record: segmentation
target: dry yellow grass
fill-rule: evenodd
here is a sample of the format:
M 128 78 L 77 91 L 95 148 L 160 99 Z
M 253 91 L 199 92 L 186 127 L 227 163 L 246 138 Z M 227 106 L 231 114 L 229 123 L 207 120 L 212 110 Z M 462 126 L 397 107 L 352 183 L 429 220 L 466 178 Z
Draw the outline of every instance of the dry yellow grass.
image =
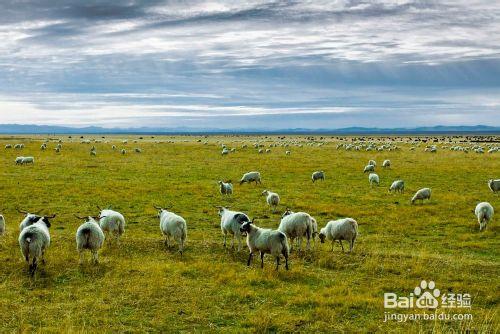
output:
M 64 142 L 60 155 L 53 152 L 56 142 L 50 142 L 48 151 L 40 152 L 41 137 L 1 137 L 1 144 L 23 142 L 27 145 L 22 152 L 2 149 L 0 153 L 1 178 L 0 207 L 7 221 L 7 234 L 0 237 L 0 332 L 193 332 L 427 332 L 447 333 L 453 331 L 497 332 L 500 283 L 498 215 L 482 234 L 472 211 L 479 201 L 489 201 L 500 212 L 500 198 L 487 188 L 486 179 L 500 176 L 500 154 L 477 155 L 441 150 L 436 154 L 408 150 L 409 145 L 402 145 L 402 150 L 390 152 L 357 152 L 336 150 L 333 141 L 321 147 L 314 146 L 273 148 L 271 154 L 258 154 L 251 144 L 255 139 L 242 137 L 208 138 L 208 146 L 196 141 L 202 137 L 154 138 L 176 142 L 156 144 L 149 138 L 125 145 L 116 137 L 108 138 L 113 142 L 95 144 L 98 156 L 90 157 L 88 144 L 83 144 L 74 136 L 75 143 Z M 271 213 L 261 193 L 264 188 L 281 195 L 280 213 L 286 207 L 311 213 L 323 227 L 328 220 L 348 216 L 358 220 L 360 234 L 352 254 L 342 254 L 338 245 L 332 254 L 329 245 L 316 244 L 316 249 L 303 255 L 291 254 L 291 271 L 275 272 L 271 257 L 267 257 L 263 271 L 256 260 L 250 269 L 246 267 L 247 251 L 238 252 L 223 249 L 216 205 L 229 205 L 256 218 L 256 225 L 277 228 L 281 215 Z M 383 293 L 388 292 L 407 294 L 423 279 L 434 280 L 442 291 L 471 294 L 473 320 L 465 322 L 384 322 Z M 100 255 L 101 264 L 79 266 L 74 237 L 79 222 L 72 214 L 97 214 L 96 205 L 111 205 L 126 216 L 126 231 L 120 246 L 105 245 Z M 51 228 L 52 244 L 47 253 L 47 265 L 41 266 L 35 280 L 29 277 L 17 243 L 18 225 L 22 218 L 15 207 L 58 214 Z M 184 255 L 164 249 L 153 204 L 172 204 L 172 210 L 184 217 L 188 224 L 188 242 Z M 363 167 L 370 158 L 380 164 L 386 158 L 392 161 L 392 169 L 377 168 L 382 186 L 370 189 Z M 409 201 L 414 192 L 423 187 L 432 187 L 434 197 L 428 204 L 411 206 Z M 236 184 L 242 173 L 259 169 L 263 179 L 262 186 Z M 216 183 L 220 179 L 233 179 L 235 194 L 231 199 L 219 195 Z M 387 194 L 387 188 L 396 177 L 406 180 L 406 191 L 404 195 Z M 14 166 L 15 155 L 35 155 L 35 166 Z M 312 184 L 309 177 L 314 170 L 325 170 L 327 180 Z M 237 151 L 222 158 L 218 139 Z M 128 148 L 125 156 L 111 149 L 112 144 Z M 236 140 L 244 140 L 250 147 L 242 150 Z M 277 137 L 261 138 L 267 144 L 278 141 Z M 141 147 L 143 154 L 133 153 L 133 147 Z

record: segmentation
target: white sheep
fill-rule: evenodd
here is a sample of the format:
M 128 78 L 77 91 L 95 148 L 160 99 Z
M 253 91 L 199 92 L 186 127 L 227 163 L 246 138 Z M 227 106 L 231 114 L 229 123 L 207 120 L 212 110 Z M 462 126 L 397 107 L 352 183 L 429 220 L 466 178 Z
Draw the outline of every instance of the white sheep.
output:
M 229 154 L 229 150 L 225 147 L 224 147 L 221 153 L 221 155 L 228 155 Z
M 97 154 L 98 153 L 94 150 L 91 150 L 90 153 L 91 156 L 96 156 Z
M 481 202 L 476 206 L 475 210 L 475 214 L 478 220 L 478 222 L 480 226 L 480 231 L 484 230 L 489 222 L 492 218 L 494 213 L 494 210 L 491 204 L 487 202 Z
M 368 165 L 372 165 L 372 166 L 376 167 L 376 161 L 374 160 L 369 160 Z
M 495 193 L 500 191 L 500 179 L 494 179 L 496 180 L 490 179 L 488 182 L 488 187 L 489 187 L 491 191 Z
M 54 149 L 56 153 L 59 153 L 61 149 L 56 147 L 55 149 Z
M 350 218 L 344 218 L 339 220 L 329 221 L 325 227 L 320 230 L 319 236 L 321 243 L 325 243 L 325 239 L 332 241 L 332 252 L 334 245 L 334 241 L 338 240 L 341 246 L 343 252 L 344 252 L 344 248 L 341 240 L 346 240 L 349 244 L 349 252 L 352 252 L 354 245 L 356 239 L 358 235 L 358 224 L 354 219 Z
M 83 265 L 84 257 L 84 250 L 88 249 L 92 255 L 92 262 L 96 264 L 98 263 L 98 252 L 102 247 L 105 240 L 105 236 L 101 228 L 98 223 L 98 217 L 93 217 L 89 216 L 88 218 L 75 216 L 80 219 L 86 219 L 86 221 L 78 227 L 76 234 L 76 240 L 77 250 L 79 254 L 79 263 Z
M 270 191 L 268 190 L 264 190 L 262 193 L 262 195 L 266 196 L 266 200 L 268 205 L 272 208 L 273 212 L 275 212 L 276 208 L 279 204 L 280 200 L 280 198 L 278 194 Z
M 422 204 L 425 199 L 426 199 L 430 200 L 431 196 L 431 189 L 429 188 L 423 188 L 419 190 L 415 193 L 415 194 L 411 200 L 411 204 L 414 204 L 416 200 L 421 200 Z
M 241 224 L 250 220 L 248 216 L 242 212 L 232 211 L 227 208 L 219 206 L 218 209 L 218 213 L 221 218 L 221 229 L 224 239 L 224 247 L 226 247 L 227 234 L 233 235 L 231 242 L 231 248 L 235 247 L 234 246 L 234 239 L 237 239 L 238 243 L 238 251 L 242 250 L 241 249 L 241 234 L 240 230 Z
M 142 150 L 140 148 L 136 148 L 133 150 L 137 153 L 142 153 Z
M 102 209 L 98 207 L 100 211 L 99 216 L 99 224 L 104 233 L 111 234 L 115 236 L 117 242 L 119 242 L 120 236 L 124 233 L 125 229 L 125 220 L 124 216 L 120 213 L 116 211 L 109 209 Z
M 116 145 L 112 145 L 112 150 L 116 150 L 117 146 L 116 148 Z
M 374 182 L 378 187 L 380 181 L 379 178 L 379 176 L 375 173 L 370 173 L 369 176 L 369 180 L 370 186 L 373 186 Z
M 162 233 L 165 237 L 165 245 L 168 249 L 170 246 L 170 236 L 177 242 L 179 249 L 180 254 L 183 255 L 184 245 L 187 238 L 187 225 L 185 219 L 180 216 L 161 207 L 155 206 L 156 209 L 159 210 L 158 215 L 160 222 L 160 229 Z
M 24 157 L 22 156 L 18 156 L 17 158 L 16 156 L 15 163 L 17 165 L 21 165 L 23 162 Z
M 402 180 L 395 180 L 390 186 L 388 191 L 391 192 L 393 191 L 396 192 L 404 193 L 404 181 Z
M 38 215 L 38 212 L 33 213 L 29 213 L 29 212 L 22 210 L 18 209 L 16 210 L 20 213 L 25 214 L 25 216 L 21 222 L 19 226 L 19 231 L 21 231 L 28 226 L 32 225 L 33 224 L 39 220 L 42 216 Z
M 225 182 L 221 180 L 218 181 L 219 186 L 219 190 L 222 195 L 231 195 L 233 192 L 233 186 L 231 182 L 231 180 L 229 180 Z
M 382 166 L 382 167 L 387 168 L 389 168 L 391 165 L 391 161 L 389 160 L 384 160 Z
M 10 144 L 6 144 L 5 147 L 5 149 L 11 149 L 12 147 L 12 145 Z
M 253 182 L 261 184 L 261 176 L 259 172 L 253 171 L 255 172 L 249 172 L 244 174 L 239 182 L 240 184 Z
M 125 149 L 121 149 L 121 153 L 122 155 L 126 154 L 126 150 Z
M 288 262 L 289 253 L 290 253 L 286 235 L 282 231 L 260 228 L 254 225 L 254 219 L 252 222 L 248 221 L 243 223 L 240 228 L 241 233 L 247 233 L 247 245 L 249 249 L 249 257 L 247 262 L 247 266 L 250 266 L 253 255 L 253 253 L 260 251 L 261 263 L 261 268 L 264 268 L 264 254 L 268 253 L 276 258 L 276 270 L 279 270 L 280 260 L 280 256 L 283 255 L 285 259 L 285 267 L 287 271 L 289 269 Z
M 374 172 L 375 168 L 375 166 L 373 165 L 368 165 L 364 167 L 364 169 L 363 173 L 370 172 Z
M 22 165 L 27 164 L 34 164 L 34 157 L 30 156 L 26 157 L 23 157 L 21 163 Z
M 324 171 L 316 171 L 314 172 L 313 172 L 311 177 L 313 184 L 316 180 L 320 180 L 324 181 L 325 179 L 325 175 Z
M 302 237 L 306 237 L 307 244 L 305 248 L 310 249 L 310 242 L 311 238 L 314 238 L 314 230 L 318 231 L 317 230 L 317 224 L 315 220 L 308 213 L 302 212 L 294 212 L 287 208 L 282 217 L 278 230 L 286 234 L 287 238 L 289 239 L 292 246 L 293 247 L 294 240 L 297 239 L 298 243 L 298 248 L 301 252 Z
M 291 155 L 291 151 L 286 151 L 285 154 L 287 155 Z
M 45 261 L 44 257 L 45 251 L 50 245 L 50 237 L 49 228 L 51 225 L 49 221 L 49 217 L 40 217 L 37 222 L 23 229 L 20 233 L 18 240 L 23 257 L 29 265 L 29 271 L 32 277 L 34 276 L 36 271 L 39 259 L 41 259 L 43 264 Z
M 5 219 L 3 215 L 0 214 L 0 235 L 3 235 L 5 233 L 6 229 Z

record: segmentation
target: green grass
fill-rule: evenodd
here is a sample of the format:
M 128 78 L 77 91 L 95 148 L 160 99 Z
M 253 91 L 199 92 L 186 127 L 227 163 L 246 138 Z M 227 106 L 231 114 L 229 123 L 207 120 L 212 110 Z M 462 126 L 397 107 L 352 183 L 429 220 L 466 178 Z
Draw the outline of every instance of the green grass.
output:
M 0 240 L 0 332 L 179 332 L 442 332 L 461 331 L 494 332 L 499 330 L 498 311 L 500 299 L 498 215 L 482 234 L 472 210 L 479 201 L 488 201 L 500 212 L 500 197 L 487 189 L 486 180 L 500 175 L 500 154 L 468 154 L 441 150 L 436 154 L 409 150 L 406 144 L 399 152 L 350 152 L 336 149 L 333 140 L 322 147 L 315 146 L 272 148 L 272 154 L 258 154 L 251 145 L 255 139 L 246 137 L 208 138 L 209 146 L 196 142 L 200 137 L 162 137 L 176 142 L 155 144 L 152 139 L 124 145 L 118 137 L 109 138 L 112 142 L 96 144 L 98 155 L 91 158 L 88 144 L 64 142 L 61 154 L 53 152 L 56 142 L 50 142 L 48 151 L 40 152 L 41 137 L 1 137 L 0 165 L 2 169 L 0 188 L 0 209 L 6 218 L 8 231 Z M 311 213 L 322 228 L 328 220 L 349 216 L 358 221 L 360 234 L 352 254 L 342 254 L 337 244 L 332 253 L 329 244 L 316 244 L 316 249 L 303 255 L 291 254 L 291 271 L 275 272 L 272 259 L 267 257 L 262 271 L 257 258 L 250 269 L 246 267 L 247 249 L 239 253 L 223 248 L 216 205 L 229 205 L 256 218 L 256 225 L 277 228 L 281 216 L 270 212 L 261 193 L 264 188 L 281 195 L 280 213 L 286 207 Z M 383 293 L 394 292 L 406 295 L 423 279 L 434 280 L 441 291 L 472 294 L 472 322 L 384 322 Z M 74 237 L 80 222 L 73 215 L 97 214 L 96 204 L 103 206 L 112 204 L 128 221 L 120 246 L 106 244 L 100 254 L 101 264 L 79 266 Z M 18 225 L 22 218 L 15 207 L 58 214 L 51 228 L 52 245 L 47 252 L 47 265 L 41 266 L 35 280 L 30 278 L 17 243 Z M 184 255 L 164 248 L 153 204 L 172 204 L 172 210 L 185 218 L 188 224 L 188 240 Z M 381 181 L 381 187 L 370 189 L 363 167 L 369 159 L 376 159 L 379 165 L 386 158 L 392 161 L 392 169 L 377 168 Z M 423 187 L 431 187 L 434 195 L 428 204 L 411 206 L 409 201 L 414 192 Z M 252 170 L 261 171 L 263 185 L 240 185 L 236 182 L 243 173 Z M 230 199 L 219 195 L 216 183 L 220 179 L 233 179 L 236 194 Z M 406 194 L 388 194 L 387 189 L 396 177 L 406 180 Z M 16 155 L 34 155 L 35 166 L 14 166 Z M 311 183 L 310 174 L 316 170 L 325 170 L 326 182 Z M 24 151 L 3 150 L 3 144 L 25 142 Z M 222 158 L 219 140 L 238 150 Z M 129 151 L 123 156 L 110 148 L 113 143 Z M 261 138 L 267 144 L 278 141 L 277 137 Z M 250 147 L 243 150 L 237 141 L 245 141 Z M 143 154 L 132 153 L 134 147 L 141 147 Z

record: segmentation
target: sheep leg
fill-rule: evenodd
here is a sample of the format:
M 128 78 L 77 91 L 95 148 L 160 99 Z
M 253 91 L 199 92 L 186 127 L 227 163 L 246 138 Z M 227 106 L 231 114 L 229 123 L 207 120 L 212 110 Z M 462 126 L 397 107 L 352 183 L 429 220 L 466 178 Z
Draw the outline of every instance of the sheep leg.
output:
M 276 258 L 276 269 L 274 270 L 278 271 L 279 270 L 280 260 L 279 254 Z
M 179 245 L 179 251 L 182 256 L 183 253 L 183 239 L 181 238 L 180 237 L 177 241 Z
M 247 266 L 250 266 L 253 254 L 254 253 L 250 252 L 249 255 L 247 262 Z
M 299 236 L 297 239 L 298 239 L 298 253 L 301 253 L 301 247 L 302 241 L 302 237 Z
M 223 245 L 225 249 L 227 247 L 226 243 L 227 235 L 224 231 L 223 238 Z
M 341 244 L 342 252 L 344 252 L 344 248 L 342 242 L 342 240 L 339 240 L 340 246 Z
M 241 240 L 241 236 L 238 236 L 238 252 L 241 251 L 242 245 Z
M 94 251 L 93 249 L 92 254 L 94 264 L 98 264 L 99 263 L 98 258 L 98 253 L 95 249 Z
M 350 248 L 349 253 L 351 253 L 353 249 L 355 240 L 355 236 L 353 239 L 352 237 L 350 244 Z
M 260 253 L 261 261 L 261 268 L 265 267 L 264 266 L 264 252 L 261 251 Z
M 82 265 L 84 261 L 84 257 L 83 250 L 78 250 L 79 254 L 79 264 Z
M 332 241 L 331 247 L 332 245 L 331 250 L 333 253 L 334 247 L 334 240 L 332 240 Z
M 45 252 L 46 251 L 42 250 L 41 259 L 42 264 L 45 265 L 46 261 L 45 260 Z
M 35 257 L 34 256 L 32 264 L 30 266 L 30 274 L 32 278 L 35 274 L 37 267 L 37 258 Z
M 286 270 L 289 270 L 288 261 L 288 257 L 289 256 L 285 255 L 285 266 Z

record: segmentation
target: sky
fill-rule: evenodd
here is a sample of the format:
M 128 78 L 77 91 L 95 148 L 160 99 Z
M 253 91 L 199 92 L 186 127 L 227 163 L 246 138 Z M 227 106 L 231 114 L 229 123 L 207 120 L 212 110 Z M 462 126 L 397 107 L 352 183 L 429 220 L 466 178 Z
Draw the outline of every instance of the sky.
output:
M 373 127 L 411 127 L 441 125 L 482 125 L 500 126 L 500 2 L 487 0 L 427 1 L 350 1 L 344 0 L 308 1 L 188 1 L 0 0 L 0 123 L 77 126 L 178 128 L 256 129 Z

